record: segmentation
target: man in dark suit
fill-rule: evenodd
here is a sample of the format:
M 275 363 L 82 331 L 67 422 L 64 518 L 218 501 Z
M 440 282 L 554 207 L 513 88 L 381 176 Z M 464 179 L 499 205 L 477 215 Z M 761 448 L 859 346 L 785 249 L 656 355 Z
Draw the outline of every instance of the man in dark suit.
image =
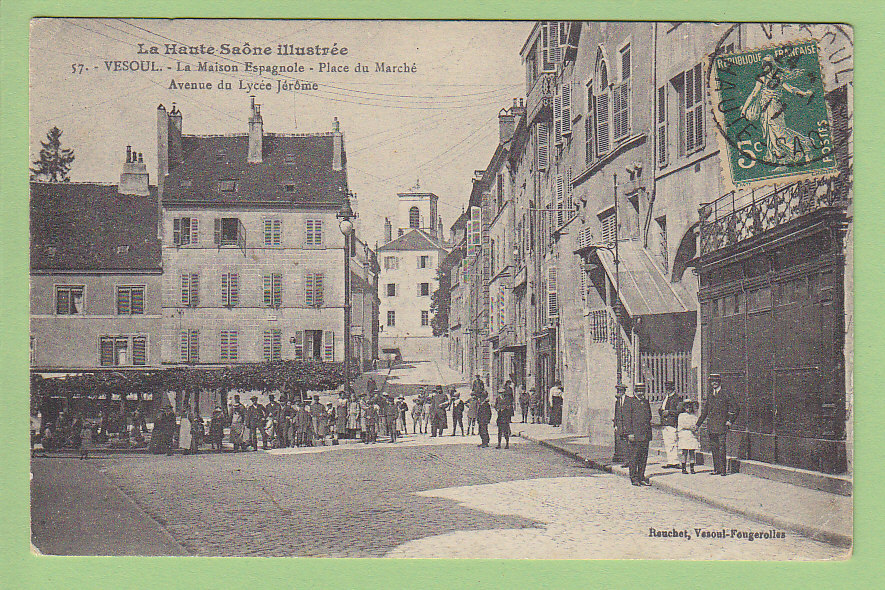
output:
M 726 439 L 728 430 L 735 421 L 739 412 L 739 406 L 721 387 L 721 375 L 717 373 L 711 373 L 709 379 L 711 390 L 695 425 L 699 426 L 708 419 L 707 429 L 710 443 L 714 469 L 711 475 L 727 476 Z
M 630 446 L 630 475 L 631 483 L 636 486 L 645 485 L 651 485 L 650 480 L 645 475 L 649 445 L 651 438 L 651 410 L 649 402 L 646 396 L 646 387 L 644 383 L 635 383 L 634 388 L 634 396 L 625 398 L 622 406 L 623 422 Z
M 266 434 L 264 434 L 264 422 L 265 418 L 264 409 L 262 405 L 258 403 L 258 396 L 252 396 L 250 401 L 253 402 L 246 409 L 246 427 L 249 432 L 249 443 L 253 451 L 258 449 L 257 435 L 260 428 L 262 432 L 266 449 Z
M 627 386 L 623 384 L 616 384 L 616 397 L 613 421 L 614 433 L 614 449 L 613 462 L 622 464 L 621 467 L 628 467 L 629 455 L 629 446 L 626 431 L 623 424 L 623 405 L 626 395 Z
M 490 439 L 488 429 L 492 414 L 490 405 L 487 393 L 484 391 L 477 395 L 479 402 L 477 409 L 477 421 L 481 443 L 478 447 L 488 447 Z

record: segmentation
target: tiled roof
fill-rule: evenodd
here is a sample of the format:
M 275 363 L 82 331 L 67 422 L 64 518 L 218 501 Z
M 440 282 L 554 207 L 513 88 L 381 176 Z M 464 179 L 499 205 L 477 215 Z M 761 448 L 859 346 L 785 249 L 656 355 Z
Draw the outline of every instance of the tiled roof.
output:
M 434 250 L 445 249 L 444 243 L 423 231 L 419 229 L 413 229 L 382 246 L 378 248 L 378 251 L 415 251 Z
M 161 266 L 161 251 L 157 233 L 158 204 L 156 187 L 151 187 L 149 196 L 119 195 L 116 185 L 87 183 L 48 183 L 32 182 L 30 190 L 30 218 L 31 270 L 159 270 Z
M 189 203 L 238 204 L 254 202 L 303 206 L 319 205 L 340 207 L 347 192 L 346 163 L 342 138 L 342 170 L 333 170 L 333 134 L 278 135 L 265 133 L 263 137 L 263 161 L 259 163 L 247 163 L 249 135 L 183 136 L 183 161 L 171 170 L 164 183 L 163 203 Z M 236 181 L 236 190 L 232 192 L 221 192 L 219 181 Z M 293 186 L 287 192 L 287 185 Z

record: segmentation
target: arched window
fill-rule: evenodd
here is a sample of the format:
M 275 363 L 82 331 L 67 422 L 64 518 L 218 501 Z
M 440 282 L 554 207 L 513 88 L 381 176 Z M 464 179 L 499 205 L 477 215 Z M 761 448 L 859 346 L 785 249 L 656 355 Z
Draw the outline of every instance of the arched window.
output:
M 409 209 L 409 227 L 416 229 L 420 227 L 420 218 L 419 207 L 414 206 Z

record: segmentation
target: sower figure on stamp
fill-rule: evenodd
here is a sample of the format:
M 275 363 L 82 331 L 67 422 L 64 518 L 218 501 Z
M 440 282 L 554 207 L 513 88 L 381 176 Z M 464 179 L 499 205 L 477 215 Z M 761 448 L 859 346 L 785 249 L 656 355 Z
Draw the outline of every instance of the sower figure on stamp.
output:
M 663 443 L 666 454 L 666 464 L 662 467 L 667 468 L 678 468 L 679 459 L 677 445 L 677 422 L 679 411 L 680 399 L 675 390 L 675 381 L 668 380 L 664 383 L 666 395 L 658 411 L 661 419 Z
M 727 475 L 726 442 L 728 430 L 735 421 L 739 413 L 740 408 L 730 395 L 723 391 L 721 387 L 721 375 L 717 373 L 711 373 L 709 379 L 711 390 L 695 425 L 699 428 L 708 417 L 707 429 L 710 443 L 714 469 L 711 475 Z
M 622 408 L 624 426 L 630 446 L 630 457 L 629 466 L 631 483 L 636 486 L 643 485 L 651 485 L 649 479 L 645 475 L 649 444 L 651 437 L 651 411 L 649 402 L 646 396 L 646 387 L 644 383 L 635 383 L 634 388 L 634 396 L 625 398 Z

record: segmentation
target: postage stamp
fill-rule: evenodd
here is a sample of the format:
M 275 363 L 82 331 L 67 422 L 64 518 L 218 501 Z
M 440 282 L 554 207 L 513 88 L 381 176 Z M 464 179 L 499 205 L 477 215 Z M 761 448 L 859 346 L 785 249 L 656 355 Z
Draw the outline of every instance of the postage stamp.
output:
M 817 44 L 816 40 L 804 40 L 717 56 L 711 61 L 708 80 L 714 113 L 724 154 L 722 165 L 726 181 L 734 187 L 746 187 L 763 185 L 778 181 L 834 175 L 838 173 L 834 150 L 831 120 L 828 112 Z

